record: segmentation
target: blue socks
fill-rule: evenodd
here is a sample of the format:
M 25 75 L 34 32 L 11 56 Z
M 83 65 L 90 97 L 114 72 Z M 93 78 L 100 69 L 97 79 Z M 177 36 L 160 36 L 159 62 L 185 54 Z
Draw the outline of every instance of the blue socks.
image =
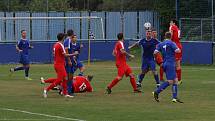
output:
M 25 77 L 28 77 L 29 75 L 29 67 L 26 67 L 25 70 Z
M 15 66 L 14 71 L 24 70 L 24 67 L 16 67 Z
M 142 83 L 142 81 L 145 76 L 145 74 L 139 74 L 138 77 L 138 82 L 141 83 Z
M 178 89 L 177 88 L 177 84 L 173 84 L 172 87 L 172 93 L 173 99 L 177 99 L 177 95 Z
M 160 84 L 158 74 L 157 74 L 153 76 L 155 77 L 154 78 L 156 82 L 156 84 Z
M 79 76 L 83 76 L 83 72 L 81 72 L 77 75 Z
M 67 88 L 68 94 L 72 94 L 73 92 L 72 86 L 73 80 L 68 80 L 67 84 Z
M 163 83 L 155 92 L 159 94 L 160 92 L 164 90 L 170 85 L 168 81 L 167 81 Z

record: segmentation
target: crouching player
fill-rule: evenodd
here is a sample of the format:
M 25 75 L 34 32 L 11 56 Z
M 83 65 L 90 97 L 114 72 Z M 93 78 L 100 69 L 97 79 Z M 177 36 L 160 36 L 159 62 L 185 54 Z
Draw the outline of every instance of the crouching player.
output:
M 173 97 L 172 102 L 175 102 L 184 103 L 180 101 L 177 96 L 178 89 L 177 86 L 177 80 L 175 68 L 176 64 L 175 66 L 176 61 L 175 58 L 175 53 L 180 53 L 180 49 L 177 47 L 175 43 L 171 41 L 171 34 L 170 32 L 166 32 L 165 35 L 165 41 L 159 44 L 154 52 L 154 54 L 158 54 L 156 53 L 161 52 L 163 55 L 164 60 L 163 67 L 164 71 L 166 74 L 167 81 L 162 84 L 158 89 L 153 92 L 154 99 L 158 102 L 159 102 L 159 93 L 165 89 L 171 84 L 172 84 L 172 89 Z

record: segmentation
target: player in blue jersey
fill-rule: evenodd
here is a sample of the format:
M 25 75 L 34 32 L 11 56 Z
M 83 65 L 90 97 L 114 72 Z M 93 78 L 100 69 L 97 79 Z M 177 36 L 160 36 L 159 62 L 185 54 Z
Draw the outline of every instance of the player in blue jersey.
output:
M 141 46 L 143 51 L 142 56 L 142 67 L 141 65 L 142 72 L 139 74 L 137 84 L 138 88 L 142 87 L 141 86 L 142 81 L 146 73 L 150 70 L 152 71 L 156 82 L 156 86 L 159 87 L 160 84 L 158 74 L 156 70 L 156 64 L 153 53 L 154 53 L 154 51 L 156 47 L 156 45 L 160 42 L 156 39 L 153 39 L 151 36 L 151 30 L 146 30 L 146 38 L 143 39 L 135 43 L 128 48 L 130 49 L 137 46 Z
M 75 54 L 76 52 L 76 55 L 71 57 L 67 57 L 66 60 L 66 65 L 65 67 L 68 74 L 68 90 L 69 94 L 72 94 L 73 93 L 71 88 L 73 77 L 74 74 L 78 67 L 80 70 L 79 76 L 83 76 L 84 68 L 83 64 L 80 62 L 79 57 L 80 51 L 83 46 L 82 44 L 77 43 L 77 37 L 78 36 L 74 35 L 73 29 L 72 31 L 71 29 L 67 31 L 67 34 L 68 36 L 64 43 L 65 48 L 66 52 L 66 53 L 71 54 Z
M 163 67 L 165 74 L 166 72 L 166 77 L 167 81 L 162 84 L 157 90 L 153 92 L 154 99 L 158 102 L 159 102 L 159 93 L 164 90 L 171 84 L 172 84 L 172 89 L 173 97 L 172 102 L 175 102 L 184 103 L 178 99 L 177 94 L 178 91 L 177 86 L 177 81 L 176 72 L 175 70 L 176 66 L 175 53 L 180 53 L 180 50 L 176 45 L 171 39 L 171 34 L 170 32 L 166 32 L 165 35 L 165 41 L 159 44 L 154 52 L 154 54 L 156 54 L 160 52 L 162 53 L 164 61 L 163 63 Z
M 27 34 L 26 30 L 21 30 L 21 37 L 22 37 L 18 42 L 16 46 L 16 50 L 19 52 L 20 56 L 20 60 L 19 62 L 23 65 L 19 67 L 11 68 L 10 71 L 11 73 L 17 71 L 21 70 L 25 70 L 25 78 L 28 80 L 32 80 L 29 76 L 30 63 L 29 54 L 29 49 L 32 49 L 33 47 L 32 45 L 31 47 L 29 40 L 26 38 Z

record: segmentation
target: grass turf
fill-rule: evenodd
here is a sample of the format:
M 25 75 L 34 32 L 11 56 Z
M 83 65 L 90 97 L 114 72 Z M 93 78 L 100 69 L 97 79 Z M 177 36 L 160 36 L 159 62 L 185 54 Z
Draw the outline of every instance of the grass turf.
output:
M 134 94 L 128 78 L 124 78 L 113 88 L 111 96 L 104 94 L 106 86 L 116 76 L 117 72 L 114 62 L 108 61 L 110 62 L 93 62 L 90 66 L 86 66 L 86 70 L 85 74 L 93 74 L 94 78 L 92 82 L 94 89 L 93 93 L 76 94 L 75 98 L 70 99 L 59 96 L 55 91 L 48 92 L 48 98 L 44 99 L 42 96 L 43 85 L 40 84 L 39 79 L 42 76 L 46 78 L 51 77 L 55 77 L 55 73 L 52 65 L 46 64 L 37 65 L 37 64 L 31 66 L 30 75 L 33 79 L 31 82 L 24 79 L 24 72 L 20 71 L 15 73 L 11 76 L 9 76 L 9 68 L 16 65 L 0 65 L 0 120 L 7 120 L 11 121 L 20 120 L 34 120 L 43 121 L 61 120 L 66 121 L 65 117 L 71 119 L 77 119 L 91 121 L 169 121 L 167 120 L 176 121 L 211 121 L 215 119 L 215 98 L 214 94 L 215 76 L 215 70 L 214 66 L 183 66 L 183 84 L 179 86 L 179 96 L 181 100 L 185 102 L 184 104 L 174 103 L 171 102 L 171 87 L 160 94 L 160 103 L 155 102 L 151 93 L 155 88 L 155 82 L 151 73 L 147 74 L 143 82 L 143 87 L 144 93 L 138 94 Z M 16 112 L 3 109 L 7 108 L 32 112 L 35 113 L 45 114 L 64 117 L 64 119 L 54 117 L 50 117 L 34 114 L 29 114 L 21 112 Z M 139 67 L 140 63 L 130 61 L 129 65 L 133 67 L 134 74 L 137 75 L 140 71 Z

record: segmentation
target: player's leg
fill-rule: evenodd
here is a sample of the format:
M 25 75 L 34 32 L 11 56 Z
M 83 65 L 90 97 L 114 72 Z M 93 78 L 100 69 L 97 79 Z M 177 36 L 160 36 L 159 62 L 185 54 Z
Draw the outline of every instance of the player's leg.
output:
M 107 94 L 111 94 L 111 90 L 123 77 L 125 73 L 125 70 L 123 66 L 119 66 L 121 67 L 117 67 L 118 71 L 118 75 L 114 80 L 113 78 L 112 82 L 108 85 L 106 90 Z
M 162 85 L 158 87 L 153 93 L 153 95 L 156 101 L 159 102 L 158 96 L 159 94 L 160 93 L 164 90 L 171 84 L 173 84 L 173 80 L 175 79 L 174 75 L 175 74 L 171 72 L 175 70 L 175 67 L 168 64 L 164 63 L 163 68 L 164 66 L 164 70 L 166 74 L 167 81 L 161 84 Z
M 83 64 L 79 61 L 77 63 L 77 67 L 79 68 L 80 72 L 78 75 L 81 76 L 83 76 L 85 68 Z
M 182 47 L 179 46 L 181 51 L 180 53 L 176 53 L 175 55 L 176 61 L 176 72 L 178 80 L 178 84 L 181 84 L 182 83 L 181 79 L 181 75 L 182 71 L 181 73 L 181 68 L 182 54 Z
M 137 88 L 135 77 L 133 73 L 132 72 L 131 68 L 127 65 L 127 67 L 125 73 L 126 76 L 129 76 L 131 85 L 132 85 L 134 93 L 135 91 L 135 93 L 142 92 L 138 89 Z
M 154 80 L 155 78 L 157 89 L 160 85 L 160 82 L 158 74 L 156 70 L 156 63 L 153 59 L 151 62 L 150 60 L 150 69 L 151 69 L 154 76 Z
M 24 63 L 25 65 L 24 60 L 24 58 L 21 54 L 20 59 L 20 61 L 19 61 L 22 65 L 23 66 L 18 66 L 14 68 L 12 68 L 11 67 L 10 72 L 20 71 L 21 70 L 25 70 Z
M 146 63 L 148 62 L 142 62 L 141 70 L 142 70 L 140 74 L 138 75 L 138 79 L 136 83 L 138 88 L 142 87 L 141 86 L 141 84 L 144 78 L 146 73 L 148 72 L 149 68 L 148 64 Z
M 159 65 L 159 69 L 160 81 L 164 82 L 164 71 L 162 65 Z
M 73 84 L 73 76 L 75 71 L 75 67 L 73 66 L 66 65 L 65 67 L 67 74 L 67 88 L 68 94 L 73 95 L 72 82 Z
M 29 76 L 29 74 L 30 64 L 26 64 L 25 66 L 24 64 L 25 72 L 25 78 L 28 80 L 32 80 Z

